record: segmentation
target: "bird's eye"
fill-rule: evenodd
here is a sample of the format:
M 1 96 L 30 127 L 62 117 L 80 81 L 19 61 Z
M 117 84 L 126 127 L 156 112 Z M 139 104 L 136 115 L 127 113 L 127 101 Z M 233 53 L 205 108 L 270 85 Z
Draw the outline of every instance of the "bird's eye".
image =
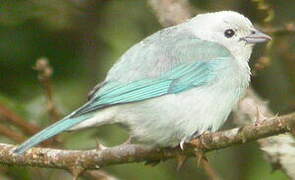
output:
M 234 36 L 235 33 L 234 30 L 230 29 L 227 29 L 227 31 L 226 29 L 224 33 L 225 37 L 230 38 L 233 36 Z

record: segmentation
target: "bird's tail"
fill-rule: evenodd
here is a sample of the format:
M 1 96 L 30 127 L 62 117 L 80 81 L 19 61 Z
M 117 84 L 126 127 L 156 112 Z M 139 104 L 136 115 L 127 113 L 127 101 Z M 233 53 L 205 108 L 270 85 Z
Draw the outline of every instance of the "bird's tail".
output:
M 76 125 L 86 119 L 90 118 L 91 114 L 86 114 L 76 117 L 66 117 L 62 120 L 59 121 L 44 129 L 30 138 L 19 146 L 14 150 L 14 153 L 21 154 L 28 150 L 30 148 L 42 142 L 43 141 L 48 139 Z

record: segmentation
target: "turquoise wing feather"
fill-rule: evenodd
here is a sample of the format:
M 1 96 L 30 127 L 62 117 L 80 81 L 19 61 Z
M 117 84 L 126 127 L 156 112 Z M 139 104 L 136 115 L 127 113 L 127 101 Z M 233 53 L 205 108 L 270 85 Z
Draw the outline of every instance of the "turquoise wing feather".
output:
M 165 95 L 170 94 L 174 94 L 182 92 L 190 89 L 196 87 L 211 83 L 213 83 L 217 75 L 217 69 L 225 68 L 223 61 L 227 61 L 228 60 L 224 58 L 208 61 L 198 61 L 194 63 L 190 63 L 181 65 L 164 74 L 158 78 L 153 78 L 141 80 L 136 81 L 128 83 L 111 82 L 106 84 L 89 103 L 74 114 L 74 116 L 80 116 L 96 110 L 102 108 L 110 106 L 119 104 L 135 102 L 144 100 Z

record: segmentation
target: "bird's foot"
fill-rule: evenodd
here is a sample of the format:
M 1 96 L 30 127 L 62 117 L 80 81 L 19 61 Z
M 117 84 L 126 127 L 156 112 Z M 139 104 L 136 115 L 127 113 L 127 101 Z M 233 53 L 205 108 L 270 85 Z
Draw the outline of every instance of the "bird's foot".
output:
M 191 142 L 191 140 L 202 136 L 206 134 L 210 133 L 210 130 L 206 130 L 208 131 L 204 131 L 201 133 L 194 133 L 191 137 L 187 138 L 187 137 L 182 139 L 179 145 L 181 150 L 182 150 L 183 152 L 185 143 L 187 143 Z M 178 171 L 183 167 L 185 163 L 188 158 L 187 156 L 181 153 L 180 153 L 176 155 L 177 165 L 177 169 Z M 204 154 L 203 151 L 196 149 L 195 151 L 199 158 L 199 163 L 201 159 L 207 159 Z M 200 140 L 201 145 L 205 147 L 207 147 L 201 142 Z M 202 156 L 201 154 L 202 152 Z
M 207 130 L 203 131 L 200 135 L 201 136 L 211 133 L 211 130 Z
M 203 131 L 201 132 L 197 131 L 190 137 L 186 137 L 181 140 L 179 144 L 180 149 L 181 149 L 183 152 L 185 143 L 191 143 L 192 140 L 196 138 L 198 138 L 207 134 L 210 133 L 212 128 L 207 129 L 209 130 Z M 187 156 L 182 153 L 180 153 L 176 155 L 177 165 L 177 169 L 178 171 L 183 167 L 185 163 L 188 158 Z M 207 158 L 205 156 L 204 152 L 196 148 L 195 151 L 196 157 L 198 154 L 198 164 L 200 164 L 201 160 L 207 160 Z M 197 142 L 201 143 L 199 145 L 203 147 L 207 147 L 206 146 L 203 142 L 199 141 Z
M 195 155 L 197 162 L 198 167 L 200 167 L 200 163 L 201 165 L 203 161 L 208 161 L 208 160 L 205 155 L 204 151 L 200 150 L 202 149 L 195 148 L 194 151 L 195 151 Z M 197 134 L 196 132 L 195 135 L 194 134 L 193 139 L 198 138 L 200 138 L 200 140 L 198 142 L 198 146 L 196 147 L 207 147 L 205 143 L 202 142 L 202 139 L 200 137 L 204 136 L 209 133 L 211 132 L 211 127 L 209 130 L 203 131 L 202 132 Z
M 210 127 L 206 130 L 204 130 L 200 132 L 200 131 L 193 132 L 195 133 L 192 135 L 190 140 L 197 138 L 199 138 L 201 136 L 208 134 L 212 132 L 212 127 Z
M 183 138 L 180 142 L 179 146 L 181 150 L 184 150 L 184 145 L 186 142 L 187 141 L 186 138 Z

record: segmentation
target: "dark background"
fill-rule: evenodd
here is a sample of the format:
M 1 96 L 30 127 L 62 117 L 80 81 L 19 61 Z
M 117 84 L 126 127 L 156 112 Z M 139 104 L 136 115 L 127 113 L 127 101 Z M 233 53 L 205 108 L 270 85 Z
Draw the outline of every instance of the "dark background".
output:
M 52 81 L 54 92 L 54 102 L 61 113 L 65 115 L 81 105 L 86 101 L 88 91 L 97 83 L 104 79 L 105 74 L 115 61 L 132 45 L 161 28 L 155 15 L 146 1 L 131 0 L 0 0 L 0 103 L 8 107 L 27 120 L 44 127 L 52 123 L 46 110 L 46 100 L 42 86 L 38 80 L 38 73 L 32 69 L 37 59 L 44 57 L 48 58 L 54 70 Z M 252 85 L 263 98 L 268 101 L 273 111 L 284 114 L 295 110 L 295 41 L 294 33 L 280 33 L 272 34 L 273 40 L 270 44 L 256 46 L 251 59 L 251 65 L 253 69 Z M 272 167 L 263 158 L 263 154 L 256 143 L 251 143 L 213 152 L 208 154 L 210 161 L 223 178 L 229 180 L 260 180 L 261 178 L 271 180 L 283 180 L 287 178 L 281 171 L 272 171 Z M 251 19 L 253 23 L 263 28 L 280 28 L 289 23 L 294 23 L 295 15 L 295 0 L 273 0 L 267 1 L 268 9 L 259 8 L 259 2 L 246 0 L 226 0 L 222 1 L 212 0 L 195 0 L 191 2 L 195 14 L 209 11 L 232 10 L 238 11 Z M 154 167 L 146 166 L 142 163 L 111 166 L 103 169 L 121 179 L 153 179 L 166 180 L 181 179 L 186 180 L 207 178 L 203 170 L 197 167 L 195 160 L 191 159 L 179 173 L 175 169 L 176 165 L 175 160 L 166 161 Z M 99 137 L 99 141 L 108 146 L 122 143 L 128 136 L 125 131 L 115 126 L 105 126 L 105 127 L 73 133 L 64 133 L 60 137 L 65 144 L 65 148 L 78 149 L 90 149 L 96 146 L 95 137 Z M 42 170 L 35 168 L 6 167 L 2 165 L 0 172 L 0 179 L 72 179 L 67 172 L 60 170 Z M 1 135 L 1 142 L 17 143 Z M 21 133 L 19 130 L 7 123 L 3 123 L 14 131 Z M 273 13 L 273 17 L 267 20 L 269 13 Z M 229 123 L 224 128 L 233 127 Z

